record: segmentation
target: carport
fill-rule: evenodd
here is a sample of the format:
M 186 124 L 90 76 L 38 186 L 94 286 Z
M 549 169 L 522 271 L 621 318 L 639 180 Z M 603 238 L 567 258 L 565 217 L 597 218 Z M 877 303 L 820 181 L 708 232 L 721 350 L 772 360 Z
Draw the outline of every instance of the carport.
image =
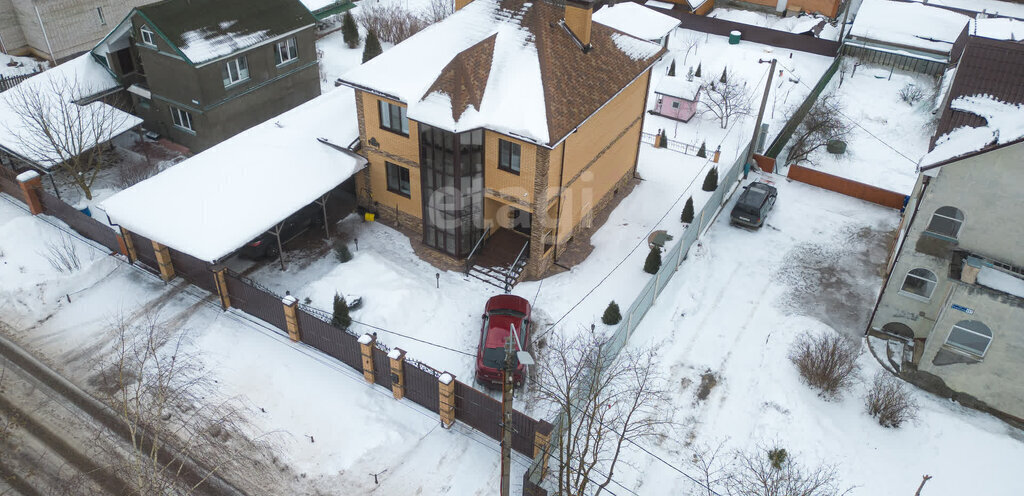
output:
M 310 101 L 290 111 L 241 133 L 155 176 L 116 194 L 99 205 L 123 229 L 152 240 L 160 264 L 160 248 L 167 247 L 211 264 L 217 264 L 255 238 L 268 232 L 277 238 L 283 271 L 285 267 L 280 235 L 283 223 L 290 215 L 315 202 L 321 206 L 327 227 L 326 201 L 328 194 L 364 167 L 367 160 L 344 146 L 358 138 L 354 100 L 351 91 L 337 90 Z

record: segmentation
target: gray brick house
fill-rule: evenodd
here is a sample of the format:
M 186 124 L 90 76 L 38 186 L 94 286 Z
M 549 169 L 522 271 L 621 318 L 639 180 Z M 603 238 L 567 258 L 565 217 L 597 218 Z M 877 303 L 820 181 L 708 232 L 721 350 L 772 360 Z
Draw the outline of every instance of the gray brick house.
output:
M 252 126 L 282 113 L 321 94 L 314 35 L 315 19 L 299 0 L 167 0 L 158 3 L 134 9 L 92 51 L 94 57 L 118 77 L 131 95 L 134 113 L 144 119 L 144 127 L 198 152 L 210 147 Z

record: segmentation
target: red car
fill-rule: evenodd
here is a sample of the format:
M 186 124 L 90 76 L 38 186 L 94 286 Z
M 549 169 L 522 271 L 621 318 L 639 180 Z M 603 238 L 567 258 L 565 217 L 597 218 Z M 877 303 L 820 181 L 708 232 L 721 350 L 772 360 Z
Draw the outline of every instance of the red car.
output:
M 505 294 L 491 297 L 486 304 L 481 332 L 481 337 L 476 362 L 476 379 L 486 386 L 500 388 L 502 384 L 502 371 L 505 359 L 505 344 L 511 332 L 511 326 L 514 326 L 520 342 L 524 349 L 515 351 L 524 351 L 528 346 L 530 334 L 530 306 L 527 300 L 518 296 Z M 521 364 L 513 356 L 514 372 L 514 382 L 517 387 L 522 384 L 525 366 Z

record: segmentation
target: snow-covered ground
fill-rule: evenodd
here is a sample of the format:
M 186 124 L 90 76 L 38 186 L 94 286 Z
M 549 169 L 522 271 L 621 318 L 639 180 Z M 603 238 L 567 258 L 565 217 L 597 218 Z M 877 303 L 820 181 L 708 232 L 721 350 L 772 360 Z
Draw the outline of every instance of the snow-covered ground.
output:
M 30 74 L 44 70 L 49 66 L 48 62 L 42 61 L 29 57 L 19 57 L 0 53 L 0 77 L 5 78 Z
M 969 494 L 1020 495 L 1016 472 L 1024 453 L 1024 436 L 991 417 L 914 389 L 912 394 L 921 405 L 918 420 L 897 430 L 882 428 L 864 412 L 863 397 L 867 385 L 859 383 L 839 401 L 826 402 L 801 383 L 787 355 L 794 338 L 805 331 L 839 332 L 860 338 L 881 282 L 877 269 L 884 263 L 888 234 L 898 223 L 898 212 L 796 182 L 776 181 L 780 197 L 764 229 L 754 232 L 729 226 L 726 215 L 720 217 L 676 274 L 631 339 L 630 346 L 655 346 L 661 351 L 662 369 L 673 389 L 672 413 L 684 430 L 659 445 L 646 446 L 669 464 L 632 449 L 627 460 L 640 470 L 615 471 L 636 494 L 688 494 L 689 484 L 670 464 L 691 471 L 686 465 L 693 445 L 725 443 L 726 450 L 752 448 L 760 442 L 777 443 L 809 466 L 822 462 L 836 465 L 844 487 L 854 487 L 851 495 L 912 494 L 924 474 L 935 476 L 922 494 L 945 496 Z M 719 380 L 705 402 L 694 397 L 702 373 L 714 372 Z M 860 377 L 867 382 L 880 367 L 865 349 L 860 358 Z
M 266 494 L 334 493 L 342 486 L 347 494 L 492 494 L 500 472 L 497 443 L 459 423 L 451 430 L 440 429 L 438 416 L 407 401 L 395 401 L 388 390 L 366 384 L 362 375 L 305 345 L 291 343 L 281 332 L 253 323 L 243 314 L 220 311 L 212 297 L 179 281 L 169 284 L 75 240 L 83 268 L 66 275 L 52 268 L 43 255 L 46 242 L 60 239 L 61 233 L 48 222 L 61 223 L 47 216 L 35 218 L 0 194 L 0 321 L 14 329 L 12 337 L 86 390 L 93 390 L 96 360 L 109 351 L 109 325 L 118 314 L 144 313 L 175 320 L 203 358 L 220 395 L 239 398 L 247 407 L 253 433 L 264 434 L 285 467 L 280 473 L 251 475 L 266 485 L 255 489 Z M 528 460 L 516 455 L 513 462 L 513 487 L 517 486 Z M 373 483 L 374 473 L 381 473 L 379 486 Z
M 657 100 L 654 91 L 661 79 L 666 76 L 672 61 L 676 60 L 676 77 L 686 77 L 691 68 L 695 71 L 700 65 L 702 78 L 718 83 L 724 69 L 733 81 L 741 80 L 746 83 L 752 109 L 750 116 L 738 116 L 730 120 L 728 129 L 722 129 L 719 119 L 712 114 L 704 113 L 703 105 L 698 105 L 698 113 L 687 123 L 656 115 L 647 115 L 644 121 L 644 131 L 652 134 L 664 128 L 669 139 L 699 146 L 702 142 L 706 142 L 709 154 L 720 144 L 722 152 L 721 163 L 732 163 L 750 140 L 764 89 L 770 60 L 777 57 L 778 62 L 763 121 L 769 125 L 769 139 L 775 136 L 782 127 L 793 109 L 800 105 L 832 62 L 831 58 L 744 41 L 736 45 L 727 44 L 729 38 L 677 28 L 670 38 L 668 53 L 654 66 L 647 109 L 653 109 Z
M 822 20 L 826 21 L 818 37 L 823 39 L 834 40 L 838 39 L 840 31 L 838 25 L 829 24 L 830 19 L 820 14 L 812 15 L 803 14 L 795 15 L 789 13 L 784 17 L 774 13 L 717 7 L 707 16 L 790 33 L 802 34 L 808 31 Z
M 832 155 L 822 148 L 812 153 L 810 160 L 814 167 L 824 172 L 901 193 L 910 194 L 917 177 L 917 163 L 927 152 L 938 114 L 933 114 L 937 84 L 934 77 L 905 71 L 893 71 L 890 80 L 890 69 L 872 64 L 862 64 L 852 70 L 856 59 L 850 58 L 844 63 L 848 69 L 845 75 L 836 74 L 825 91 L 835 91 L 843 105 L 845 118 L 854 125 L 847 140 L 847 151 L 842 155 Z M 902 87 L 912 83 L 924 92 L 924 99 L 911 105 L 901 100 L 899 94 Z

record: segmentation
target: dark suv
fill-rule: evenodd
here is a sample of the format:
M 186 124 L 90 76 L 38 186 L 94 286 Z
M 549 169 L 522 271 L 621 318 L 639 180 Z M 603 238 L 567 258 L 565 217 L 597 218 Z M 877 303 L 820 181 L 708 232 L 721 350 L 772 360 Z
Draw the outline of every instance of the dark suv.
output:
M 757 229 L 763 225 L 768 214 L 773 207 L 777 197 L 777 188 L 761 182 L 754 182 L 744 187 L 743 193 L 739 197 L 730 215 L 730 224 L 740 225 Z

